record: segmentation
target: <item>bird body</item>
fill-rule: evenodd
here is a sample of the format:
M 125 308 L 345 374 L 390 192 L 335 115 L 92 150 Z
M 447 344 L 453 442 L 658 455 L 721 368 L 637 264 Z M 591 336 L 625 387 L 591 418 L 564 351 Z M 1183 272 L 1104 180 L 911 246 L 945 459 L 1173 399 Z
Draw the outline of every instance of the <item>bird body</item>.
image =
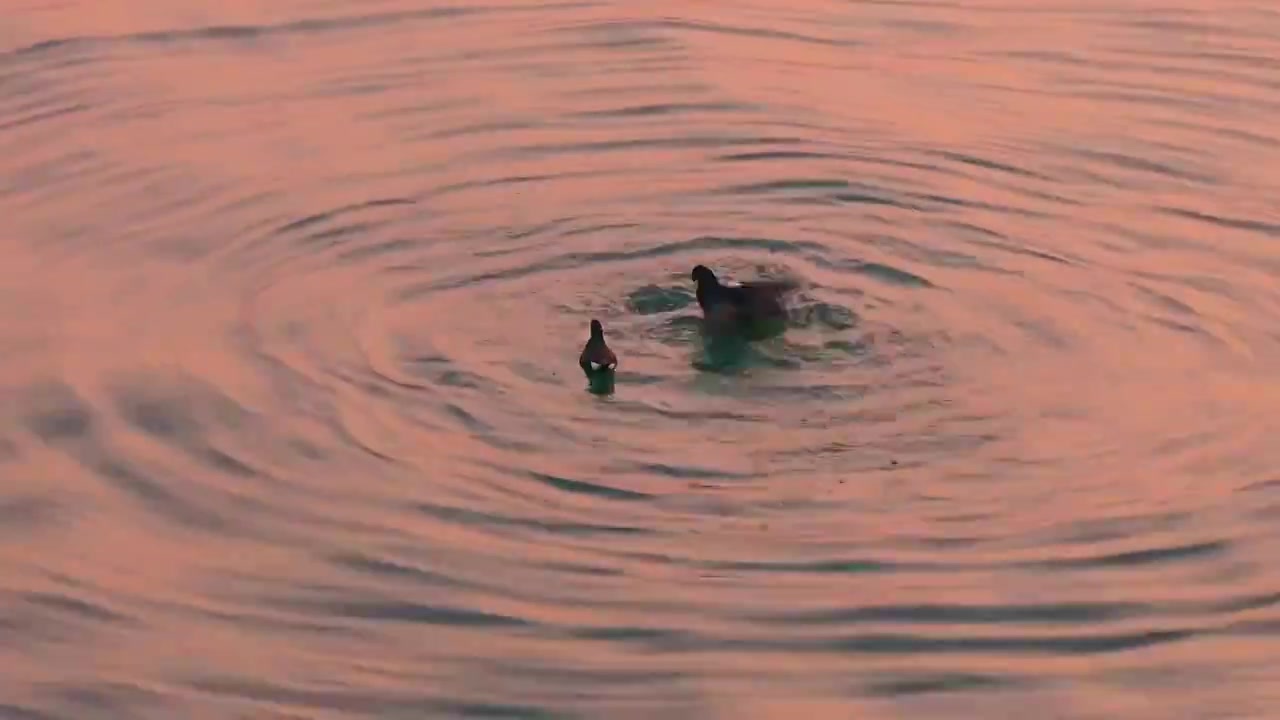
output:
M 608 346 L 605 340 L 602 325 L 598 320 L 592 319 L 590 326 L 590 336 L 583 348 L 579 360 L 579 365 L 588 376 L 616 369 L 618 362 L 616 355 Z
M 735 328 L 746 329 L 764 323 L 775 323 L 785 321 L 787 313 L 783 300 L 784 294 L 796 288 L 792 282 L 766 280 L 746 282 L 733 285 L 724 285 L 709 268 L 698 264 L 691 272 L 691 278 L 696 284 L 696 298 L 706 320 L 715 327 L 721 329 Z

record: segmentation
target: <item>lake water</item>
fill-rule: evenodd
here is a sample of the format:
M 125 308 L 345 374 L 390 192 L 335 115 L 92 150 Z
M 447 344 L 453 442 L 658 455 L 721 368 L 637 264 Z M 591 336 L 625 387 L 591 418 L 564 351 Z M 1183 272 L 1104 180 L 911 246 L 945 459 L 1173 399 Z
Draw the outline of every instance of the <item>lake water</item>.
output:
M 0 31 L 0 719 L 267 718 L 1072 718 L 1143 720 L 1278 717 L 1280 673 L 1280 8 L 1261 0 L 1176 5 L 1155 0 L 919 2 L 895 1 L 410 2 L 405 0 L 11 0 Z M 700 262 L 735 280 L 784 275 L 800 282 L 786 334 L 716 358 L 701 340 L 689 269 Z M 576 359 L 595 316 L 621 360 L 612 396 L 589 393 Z

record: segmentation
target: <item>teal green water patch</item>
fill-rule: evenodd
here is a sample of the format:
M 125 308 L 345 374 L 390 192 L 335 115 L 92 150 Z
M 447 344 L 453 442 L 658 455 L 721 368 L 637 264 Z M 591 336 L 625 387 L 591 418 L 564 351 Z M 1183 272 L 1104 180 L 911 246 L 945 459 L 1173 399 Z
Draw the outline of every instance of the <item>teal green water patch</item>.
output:
M 814 327 L 839 331 L 852 329 L 858 323 L 858 316 L 854 311 L 844 306 L 823 302 L 812 302 L 814 303 L 797 305 L 790 312 L 790 325 L 799 328 L 807 328 Z
M 693 305 L 695 298 L 693 290 L 684 288 L 665 287 L 657 285 L 647 285 L 631 291 L 627 298 L 627 307 L 633 312 L 640 315 L 651 315 L 672 312 Z
M 587 389 L 591 394 L 604 396 L 611 395 L 616 391 L 616 371 L 607 368 L 596 371 L 589 371 L 584 373 L 587 381 Z

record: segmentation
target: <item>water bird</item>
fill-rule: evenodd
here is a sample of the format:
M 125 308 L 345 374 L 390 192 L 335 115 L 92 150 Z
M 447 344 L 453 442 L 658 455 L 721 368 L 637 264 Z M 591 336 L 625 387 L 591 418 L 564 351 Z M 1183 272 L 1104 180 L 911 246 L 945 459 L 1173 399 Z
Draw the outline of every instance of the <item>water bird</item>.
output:
M 700 263 L 692 269 L 690 277 L 696 284 L 696 298 L 706 320 L 719 329 L 735 328 L 745 330 L 759 329 L 763 325 L 779 326 L 785 323 L 787 312 L 783 299 L 786 293 L 797 288 L 794 282 L 776 280 L 759 280 L 728 285 L 722 284 L 713 271 Z
M 579 365 L 589 378 L 604 372 L 610 372 L 617 368 L 618 361 L 616 355 L 609 347 L 605 339 L 602 324 L 596 319 L 592 319 L 590 325 L 590 336 L 583 348 L 579 360 Z

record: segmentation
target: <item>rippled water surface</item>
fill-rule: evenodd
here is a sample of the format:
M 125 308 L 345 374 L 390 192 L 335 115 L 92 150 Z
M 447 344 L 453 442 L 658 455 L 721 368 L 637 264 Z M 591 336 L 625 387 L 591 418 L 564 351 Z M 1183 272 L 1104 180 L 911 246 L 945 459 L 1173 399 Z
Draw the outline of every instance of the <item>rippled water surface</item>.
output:
M 0 718 L 56 718 L 1267 718 L 1280 706 L 1280 131 L 1280 10 L 1261 0 L 1176 5 L 1155 0 L 924 2 L 428 2 L 356 0 L 13 0 L 0 29 Z M 786 334 L 713 359 L 702 340 L 688 270 L 701 262 L 732 278 L 789 277 L 800 282 Z M 600 318 L 621 361 L 613 395 L 590 394 L 576 363 L 591 317 Z

